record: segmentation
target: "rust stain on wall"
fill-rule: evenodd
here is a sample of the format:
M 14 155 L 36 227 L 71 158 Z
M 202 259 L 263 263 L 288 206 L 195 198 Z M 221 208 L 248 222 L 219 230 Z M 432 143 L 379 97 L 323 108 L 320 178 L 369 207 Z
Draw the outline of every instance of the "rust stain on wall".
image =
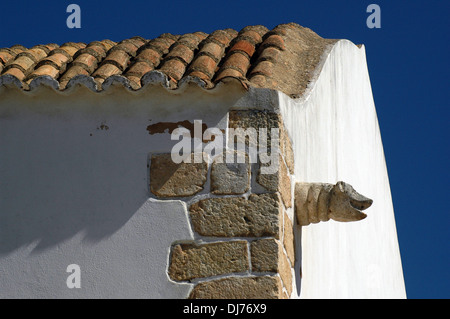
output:
M 171 135 L 173 131 L 178 128 L 185 128 L 190 131 L 191 136 L 194 137 L 194 124 L 187 120 L 183 120 L 185 121 L 173 122 L 161 122 L 157 123 L 147 126 L 147 131 L 148 131 L 150 135 L 167 133 Z M 207 129 L 208 128 L 206 124 L 202 122 L 202 127 L 201 132 L 203 138 L 204 133 Z M 205 140 L 202 138 L 204 142 L 208 142 L 215 139 L 213 135 L 211 140 Z
M 182 127 L 188 129 L 191 133 L 192 137 L 193 136 L 194 130 L 194 123 L 189 122 L 188 120 L 183 120 L 185 121 L 180 121 L 175 123 L 171 122 L 161 122 L 150 125 L 147 127 L 147 131 L 149 131 L 149 134 L 152 135 L 156 134 L 167 133 L 171 134 L 176 128 L 180 128 Z M 202 134 L 204 133 L 208 126 L 204 123 L 202 123 Z

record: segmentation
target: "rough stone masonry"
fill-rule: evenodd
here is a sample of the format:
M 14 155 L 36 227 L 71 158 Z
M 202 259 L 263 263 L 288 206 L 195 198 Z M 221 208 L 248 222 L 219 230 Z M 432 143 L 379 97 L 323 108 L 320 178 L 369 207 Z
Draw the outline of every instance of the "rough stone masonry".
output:
M 155 198 L 166 199 L 180 198 L 190 203 L 189 212 L 191 225 L 198 239 L 190 242 L 174 243 L 171 247 L 167 272 L 170 279 L 177 282 L 187 282 L 196 283 L 188 298 L 254 298 L 258 299 L 275 298 L 289 298 L 293 289 L 293 269 L 295 260 L 293 223 L 286 211 L 293 206 L 292 188 L 293 160 L 292 145 L 279 114 L 273 112 L 256 110 L 229 111 L 228 128 L 258 128 L 278 129 L 280 133 L 278 144 L 279 154 L 278 168 L 274 174 L 261 174 L 261 167 L 266 164 L 248 162 L 248 157 L 244 163 L 220 163 L 213 161 L 210 166 L 207 162 L 197 163 L 173 163 L 170 154 L 155 154 L 151 156 L 150 171 L 150 189 Z M 271 145 L 271 141 L 267 141 L 267 145 Z

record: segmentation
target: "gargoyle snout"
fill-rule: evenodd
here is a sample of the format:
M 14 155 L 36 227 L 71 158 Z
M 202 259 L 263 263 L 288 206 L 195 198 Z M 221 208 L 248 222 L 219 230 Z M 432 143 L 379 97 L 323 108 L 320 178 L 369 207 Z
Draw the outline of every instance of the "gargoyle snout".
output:
M 337 221 L 347 222 L 354 221 L 358 221 L 366 218 L 368 216 L 366 214 L 360 211 L 366 209 L 372 205 L 372 200 L 358 193 L 354 189 L 351 185 L 341 181 L 336 184 L 333 188 L 330 201 L 330 212 L 329 217 Z
M 360 210 L 364 210 L 368 208 L 372 205 L 373 201 L 357 192 L 351 185 L 341 181 L 337 183 L 335 187 L 335 191 L 341 192 L 347 196 L 350 202 L 351 206 L 355 208 Z
M 351 206 L 355 208 L 360 210 L 364 210 L 368 208 L 372 205 L 373 201 L 373 200 L 366 198 L 367 199 L 363 200 L 357 199 L 359 200 L 354 199 L 350 199 L 350 202 Z

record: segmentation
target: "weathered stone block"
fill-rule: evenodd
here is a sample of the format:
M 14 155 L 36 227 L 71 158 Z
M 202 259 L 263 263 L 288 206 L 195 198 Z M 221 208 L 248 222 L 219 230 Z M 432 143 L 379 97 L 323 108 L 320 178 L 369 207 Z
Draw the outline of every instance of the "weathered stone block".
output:
M 193 204 L 190 208 L 190 214 L 193 227 L 196 232 L 204 236 L 229 237 L 253 237 L 272 236 L 279 239 L 282 227 L 282 205 L 278 194 L 263 194 L 259 195 L 253 194 L 249 196 L 248 200 L 242 197 L 214 198 L 205 199 Z
M 281 115 L 270 111 L 252 110 L 242 110 L 238 111 L 229 111 L 229 128 L 238 129 L 240 128 L 245 130 L 251 128 L 255 129 L 258 134 L 254 139 L 250 139 L 250 145 L 256 147 L 259 140 L 258 138 L 261 128 L 265 128 L 268 135 L 266 147 L 270 150 L 272 146 L 271 138 L 272 140 L 271 131 L 273 129 L 278 129 L 278 141 L 277 145 L 278 150 L 285 160 L 288 168 L 291 174 L 294 174 L 294 154 L 291 140 L 284 125 Z
M 251 257 L 252 271 L 259 272 L 278 272 L 279 256 L 279 245 L 275 239 L 262 239 L 251 242 L 251 248 Z
M 272 174 L 264 174 L 261 169 L 263 167 L 269 165 L 269 164 L 261 164 L 257 177 L 257 182 L 269 191 L 276 192 L 278 191 L 281 195 L 284 204 L 287 208 L 292 207 L 292 190 L 290 177 L 288 173 L 288 170 L 284 162 L 282 157 L 279 156 L 278 163 L 269 163 L 272 165 L 277 165 L 276 172 Z
M 285 248 L 288 257 L 291 263 L 291 265 L 294 265 L 295 261 L 295 242 L 293 224 L 289 217 L 288 217 L 286 213 L 284 215 L 284 221 L 283 244 Z
M 177 281 L 185 281 L 197 278 L 201 278 L 237 272 L 243 272 L 249 270 L 249 266 L 247 245 L 247 241 L 229 241 L 227 242 L 222 242 L 203 244 L 178 244 L 173 246 L 168 273 L 170 278 Z
M 234 195 L 246 193 L 250 187 L 251 168 L 248 157 L 245 153 L 241 154 L 241 152 L 235 151 L 227 151 L 224 156 L 221 156 L 215 159 L 211 168 L 211 192 L 218 195 Z
M 271 129 L 279 129 L 281 122 L 281 118 L 279 114 L 270 111 L 254 110 L 241 110 L 237 111 L 229 111 L 229 121 L 228 128 L 236 130 L 242 129 L 250 133 L 249 129 L 254 130 L 256 134 L 247 136 L 246 145 L 259 149 L 262 145 L 259 145 L 259 137 L 260 129 L 266 129 L 267 136 L 263 137 L 266 141 L 266 147 L 270 150 L 272 144 L 271 139 Z M 234 143 L 233 138 L 229 130 L 229 140 Z M 279 142 L 276 142 L 275 144 L 278 150 L 279 148 Z
M 280 126 L 281 116 L 274 112 L 263 110 L 239 110 L 235 111 L 229 111 L 229 128 L 248 128 L 250 127 L 258 129 L 261 128 L 266 128 L 270 131 L 271 128 L 277 128 Z
M 277 276 L 262 276 L 258 277 L 234 277 L 200 283 L 195 286 L 189 297 L 191 299 L 281 299 L 286 297 L 282 290 L 282 286 L 280 278 Z
M 272 272 L 279 273 L 281 278 L 288 293 L 290 295 L 292 291 L 292 278 L 291 267 L 285 254 L 282 245 L 278 240 L 271 238 L 262 239 L 252 242 L 251 247 L 251 257 L 252 271 L 259 272 Z
M 289 175 L 294 173 L 294 157 L 292 144 L 289 136 L 284 126 L 283 120 L 279 114 L 269 111 L 253 110 L 229 111 L 229 129 L 244 129 L 242 130 L 254 129 L 256 133 L 249 140 L 249 146 L 257 149 L 260 162 L 262 162 L 258 176 L 257 182 L 270 191 L 279 191 L 282 195 L 286 207 L 292 207 L 291 185 Z M 255 156 L 251 154 L 251 160 L 255 162 Z M 276 135 L 271 134 L 273 129 L 275 129 Z M 268 135 L 260 137 L 260 136 L 264 132 Z M 265 128 L 265 132 L 260 130 Z M 263 140 L 265 144 L 260 144 Z
M 206 162 L 196 163 L 194 161 L 194 154 L 192 154 L 190 163 L 176 163 L 172 160 L 170 152 L 166 154 L 155 154 L 151 156 L 150 175 L 150 189 L 153 194 L 159 197 L 183 197 L 192 196 L 203 190 L 204 185 L 207 179 L 208 166 Z
M 289 170 L 290 174 L 294 174 L 294 155 L 292 143 L 287 131 L 285 127 L 283 126 L 280 132 L 280 150 L 281 154 L 283 157 Z

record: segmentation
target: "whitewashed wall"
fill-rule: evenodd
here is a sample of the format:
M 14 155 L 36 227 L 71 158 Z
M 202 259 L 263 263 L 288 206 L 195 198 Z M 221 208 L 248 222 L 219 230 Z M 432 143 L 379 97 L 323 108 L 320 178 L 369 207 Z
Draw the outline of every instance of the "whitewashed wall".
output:
M 76 92 L 58 93 L 43 87 L 26 94 L 15 89 L 0 88 L 0 297 L 85 298 L 97 297 L 186 298 L 192 285 L 171 282 L 166 273 L 170 243 L 195 238 L 188 222 L 186 203 L 177 200 L 162 203 L 150 196 L 148 180 L 148 157 L 151 152 L 168 152 L 175 143 L 168 134 L 148 135 L 147 126 L 159 122 L 173 122 L 200 119 L 210 127 L 226 128 L 226 114 L 230 108 L 280 109 L 294 144 L 296 181 L 336 183 L 340 179 L 353 185 L 357 191 L 373 199 L 374 203 L 367 211 L 368 217 L 363 221 L 345 224 L 332 221 L 296 229 L 300 235 L 297 250 L 301 252 L 302 280 L 297 269 L 297 287 L 301 298 L 405 298 L 405 291 L 393 209 L 383 150 L 364 52 L 348 41 L 339 41 L 324 58 L 321 72 L 317 74 L 304 98 L 293 100 L 281 93 L 269 90 L 251 90 L 246 94 L 240 87 L 229 84 L 207 93 L 195 85 L 173 94 L 156 87 L 133 94 L 120 87 L 109 89 L 107 93 L 96 94 L 83 87 Z M 81 268 L 81 289 L 68 289 L 66 267 L 77 263 Z
M 405 298 L 406 296 L 388 176 L 375 106 L 373 100 L 364 47 L 360 49 L 349 41 L 342 40 L 335 45 L 323 60 L 323 68 L 311 84 L 309 90 L 301 100 L 293 100 L 280 93 L 280 108 L 293 141 L 295 157 L 295 173 L 297 182 L 322 182 L 335 183 L 341 180 L 351 184 L 360 193 L 374 200 L 373 205 L 365 212 L 369 215 L 365 220 L 352 223 L 341 223 L 333 221 L 310 225 L 302 228 L 302 261 L 301 298 Z
M 189 224 L 186 203 L 178 200 L 162 202 L 152 198 L 149 189 L 148 159 L 151 152 L 169 152 L 176 141 L 171 141 L 169 133 L 149 135 L 146 126 L 156 123 L 200 119 L 210 127 L 221 127 L 228 110 L 244 93 L 243 88 L 231 86 L 207 93 L 195 85 L 181 94 L 168 93 L 164 88 L 153 88 L 134 95 L 120 87 L 111 89 L 105 94 L 94 93 L 83 87 L 76 92 L 61 94 L 44 87 L 30 93 L 24 93 L 14 89 L 3 89 L 0 93 L 0 298 L 186 298 L 192 285 L 171 282 L 166 273 L 170 245 L 176 241 L 194 239 Z M 81 289 L 69 289 L 66 284 L 67 265 L 79 264 L 81 272 Z

